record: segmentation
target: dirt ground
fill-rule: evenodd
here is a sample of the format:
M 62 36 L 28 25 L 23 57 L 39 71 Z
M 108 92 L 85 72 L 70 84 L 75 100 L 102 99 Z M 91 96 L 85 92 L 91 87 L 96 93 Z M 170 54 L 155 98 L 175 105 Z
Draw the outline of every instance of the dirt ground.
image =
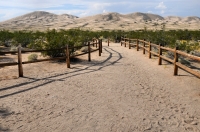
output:
M 79 57 L 79 60 L 73 62 L 68 70 L 65 62 L 44 62 L 24 65 L 24 77 L 18 78 L 17 67 L 0 68 L 0 74 L 4 76 L 8 76 L 8 79 L 4 79 L 0 81 L 0 131 L 27 132 L 36 132 L 38 131 L 47 132 L 51 131 L 58 132 L 66 131 L 75 132 L 79 131 L 84 132 L 91 132 L 95 131 L 100 132 L 114 131 L 135 132 L 159 132 L 163 131 L 176 132 L 200 132 L 200 79 L 180 69 L 178 76 L 173 76 L 173 65 L 163 62 L 163 65 L 158 66 L 158 58 L 148 59 L 148 55 L 143 55 L 141 51 L 121 47 L 119 43 L 111 43 L 109 47 L 104 42 L 102 56 L 98 56 L 98 52 L 91 53 L 92 61 L 90 62 L 87 61 L 87 55 Z M 17 79 L 13 79 L 12 76 L 16 76 Z

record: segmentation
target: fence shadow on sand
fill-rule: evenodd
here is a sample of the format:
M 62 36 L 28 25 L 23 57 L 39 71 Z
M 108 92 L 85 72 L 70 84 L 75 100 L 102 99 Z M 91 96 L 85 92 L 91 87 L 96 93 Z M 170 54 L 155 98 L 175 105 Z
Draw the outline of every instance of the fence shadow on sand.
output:
M 89 73 L 98 71 L 104 68 L 114 64 L 118 63 L 118 61 L 122 59 L 122 55 L 118 52 L 108 47 L 102 48 L 104 49 L 104 53 L 108 54 L 106 58 L 102 61 L 96 61 L 88 62 L 88 64 L 92 64 L 82 69 L 75 69 L 75 71 L 62 73 L 55 75 L 39 79 L 38 78 L 24 77 L 22 78 L 26 78 L 32 80 L 31 82 L 26 82 L 22 83 L 7 87 L 2 88 L 1 87 L 0 92 L 3 91 L 6 93 L 4 95 L 0 95 L 0 99 L 15 95 L 32 90 L 38 88 L 39 88 L 48 84 L 52 83 L 56 81 L 65 81 L 65 79 L 76 76 L 84 74 L 88 74 Z M 19 90 L 11 93 L 7 93 L 4 91 L 8 91 L 8 90 L 20 88 L 22 86 L 24 86 L 29 85 L 40 81 L 44 81 L 44 83 L 30 87 L 24 88 L 23 90 Z M 97 69 L 88 69 L 95 66 L 99 66 L 98 67 Z M 59 77 L 59 79 L 53 79 L 57 77 Z M 116 56 L 114 57 L 113 58 L 113 53 Z M 84 71 L 86 72 L 81 72 Z M 72 74 L 74 75 L 69 75 Z

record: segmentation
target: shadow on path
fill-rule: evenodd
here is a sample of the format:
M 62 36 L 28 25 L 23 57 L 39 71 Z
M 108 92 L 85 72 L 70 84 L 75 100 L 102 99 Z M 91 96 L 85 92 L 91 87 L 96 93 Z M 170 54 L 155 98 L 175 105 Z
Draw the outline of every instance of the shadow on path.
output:
M 26 77 L 22 77 L 24 78 L 31 79 L 34 81 L 22 83 L 15 85 L 3 88 L 0 89 L 0 92 L 12 89 L 23 86 L 40 81 L 45 80 L 46 82 L 36 86 L 30 87 L 26 89 L 17 91 L 12 93 L 6 94 L 0 96 L 0 99 L 3 98 L 7 97 L 21 93 L 37 88 L 38 88 L 45 85 L 49 84 L 55 81 L 65 81 L 65 79 L 76 76 L 89 73 L 98 71 L 102 69 L 111 65 L 113 65 L 118 62 L 118 61 L 122 59 L 122 55 L 118 52 L 112 49 L 112 48 L 107 47 L 103 50 L 109 54 L 107 58 L 103 61 L 102 62 L 98 62 L 94 64 L 83 69 L 80 69 L 75 71 L 62 73 L 57 75 L 52 76 L 43 78 L 41 79 Z M 106 64 L 112 57 L 113 59 L 113 55 L 112 51 L 113 52 L 118 55 L 114 57 L 118 57 L 115 60 L 110 62 L 111 63 Z M 92 69 L 90 70 L 89 68 L 93 67 L 95 66 L 99 66 L 99 68 L 94 70 Z M 66 77 L 62 77 L 63 76 L 69 74 L 72 73 L 77 73 Z M 52 79 L 56 77 L 61 77 L 63 78 L 57 79 Z M 88 72 L 80 73 L 78 73 L 82 71 L 87 71 Z
M 0 107 L 0 118 L 4 119 L 5 118 L 9 116 L 15 112 L 10 112 L 12 111 L 8 108 L 6 108 Z M 10 132 L 10 129 L 6 127 L 1 126 L 3 124 L 0 124 L 0 128 L 0 132 Z

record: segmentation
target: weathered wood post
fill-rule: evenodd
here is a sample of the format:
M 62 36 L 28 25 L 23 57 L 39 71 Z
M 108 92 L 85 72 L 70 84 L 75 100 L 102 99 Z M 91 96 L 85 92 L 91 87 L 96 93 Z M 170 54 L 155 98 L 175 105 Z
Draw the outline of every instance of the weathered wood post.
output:
M 109 37 L 108 39 L 108 47 L 109 45 Z
M 98 42 L 96 38 L 95 42 L 96 40 L 96 49 L 97 47 Z
M 90 63 L 91 59 L 91 53 L 90 42 L 88 42 L 88 60 Z
M 149 58 L 151 58 L 151 42 L 149 42 Z
M 123 37 L 121 37 L 121 47 L 123 42 Z
M 176 62 L 178 62 L 178 52 L 177 54 L 178 47 L 176 47 L 174 53 L 174 75 L 178 75 L 178 65 L 177 67 Z
M 101 44 L 100 42 L 101 46 L 101 54 L 102 52 L 102 39 L 100 39 Z
M 99 38 L 98 40 L 98 44 L 99 52 L 99 56 L 101 56 L 101 43 Z
M 139 40 L 137 38 L 136 45 L 137 51 L 139 51 Z
M 159 44 L 159 54 L 158 58 L 159 56 L 158 61 L 158 65 L 162 65 L 162 58 L 161 57 L 162 53 L 161 44 Z
M 23 77 L 23 73 L 22 60 L 21 50 L 21 46 L 19 46 L 18 49 L 18 67 L 19 77 Z
M 131 49 L 131 47 L 130 42 L 131 44 L 131 39 L 129 37 L 128 41 L 129 49 Z
M 127 41 L 126 40 L 127 38 L 124 39 L 125 43 L 124 41 L 124 47 L 126 47 L 126 43 Z
M 70 68 L 70 54 L 68 45 L 66 45 L 66 56 L 67 68 Z
M 145 40 L 144 38 L 143 45 L 143 54 L 145 54 Z
M 95 43 L 95 42 L 94 38 L 92 42 L 93 42 L 93 48 Z

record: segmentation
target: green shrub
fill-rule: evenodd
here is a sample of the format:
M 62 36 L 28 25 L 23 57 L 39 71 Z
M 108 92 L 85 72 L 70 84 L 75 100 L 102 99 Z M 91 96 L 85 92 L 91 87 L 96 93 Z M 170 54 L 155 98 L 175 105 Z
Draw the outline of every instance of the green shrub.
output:
M 32 54 L 28 56 L 28 61 L 36 61 L 38 57 L 38 55 L 36 54 Z
M 15 46 L 11 46 L 10 51 L 17 51 L 18 48 Z M 10 54 L 15 55 L 17 53 L 12 53 Z
M 15 46 L 11 46 L 10 51 L 17 51 L 17 47 Z

